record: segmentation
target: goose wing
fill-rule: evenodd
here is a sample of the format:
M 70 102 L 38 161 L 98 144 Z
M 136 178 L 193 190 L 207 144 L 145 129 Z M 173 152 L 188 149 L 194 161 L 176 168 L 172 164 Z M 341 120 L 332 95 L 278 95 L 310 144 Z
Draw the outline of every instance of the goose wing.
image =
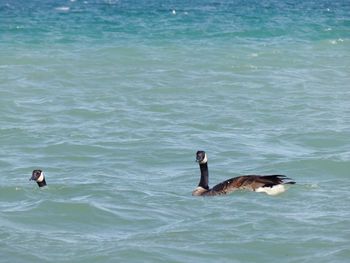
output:
M 285 183 L 284 179 L 290 179 L 283 175 L 268 175 L 264 176 L 252 175 L 248 175 L 244 176 L 241 176 L 229 179 L 218 184 L 213 187 L 210 192 L 217 194 L 226 194 L 234 191 L 240 189 L 244 189 L 253 191 L 260 187 L 272 187 L 272 186 Z M 289 182 L 292 183 L 294 182 Z

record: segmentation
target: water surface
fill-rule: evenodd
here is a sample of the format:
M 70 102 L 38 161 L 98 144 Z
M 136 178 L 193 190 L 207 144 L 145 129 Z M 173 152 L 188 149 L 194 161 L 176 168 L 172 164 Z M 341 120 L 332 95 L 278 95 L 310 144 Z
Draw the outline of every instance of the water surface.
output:
M 349 194 L 350 148 L 350 4 L 345 1 L 216 1 L 212 0 L 198 1 L 2 1 L 0 5 L 0 167 L 0 262 L 224 262 L 348 262 L 350 255 L 350 198 Z M 285 193 L 274 197 L 256 193 L 236 192 L 231 195 L 211 198 L 193 198 L 190 193 L 198 184 L 199 170 L 195 161 L 195 152 L 200 149 L 208 153 L 211 185 L 231 177 L 246 174 L 286 174 L 298 182 Z M 29 180 L 32 169 L 45 170 L 48 186 L 42 190 Z

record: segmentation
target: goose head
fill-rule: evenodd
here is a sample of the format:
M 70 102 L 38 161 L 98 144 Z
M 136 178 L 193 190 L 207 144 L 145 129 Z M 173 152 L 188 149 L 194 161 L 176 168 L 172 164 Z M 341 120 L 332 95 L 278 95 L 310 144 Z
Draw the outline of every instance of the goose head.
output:
M 40 187 L 42 187 L 46 185 L 46 182 L 44 172 L 41 170 L 33 170 L 32 175 L 30 179 L 31 180 L 35 181 L 38 185 Z
M 208 162 L 208 159 L 206 154 L 205 151 L 197 151 L 196 156 L 196 161 L 200 164 L 204 164 Z

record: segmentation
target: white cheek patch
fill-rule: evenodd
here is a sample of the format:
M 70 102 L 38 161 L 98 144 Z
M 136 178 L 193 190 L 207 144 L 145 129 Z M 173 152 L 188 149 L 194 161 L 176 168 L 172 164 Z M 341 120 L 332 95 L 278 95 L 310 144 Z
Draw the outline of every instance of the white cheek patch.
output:
M 44 174 L 42 171 L 40 175 L 36 181 L 40 183 L 41 182 L 44 180 Z
M 277 195 L 281 193 L 285 192 L 286 189 L 285 189 L 284 185 L 280 184 L 278 185 L 276 185 L 272 187 L 260 187 L 254 190 L 257 192 L 261 192 L 265 193 L 269 195 Z
M 207 154 L 206 153 L 204 159 L 199 163 L 202 164 L 209 162 L 208 161 Z

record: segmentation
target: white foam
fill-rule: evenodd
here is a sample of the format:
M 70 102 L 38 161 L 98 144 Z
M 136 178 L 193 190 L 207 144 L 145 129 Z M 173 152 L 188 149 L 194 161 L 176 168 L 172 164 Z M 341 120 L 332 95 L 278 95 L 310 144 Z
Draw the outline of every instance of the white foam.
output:
M 70 7 L 66 6 L 61 6 L 63 7 L 59 7 L 55 8 L 55 10 L 60 11 L 66 12 L 70 10 Z
M 257 192 L 263 192 L 269 195 L 277 195 L 281 193 L 285 192 L 286 189 L 285 189 L 284 185 L 281 184 L 277 185 L 276 185 L 272 187 L 260 187 L 254 190 Z
M 337 40 L 330 40 L 329 42 L 334 45 L 338 44 L 337 43 Z

